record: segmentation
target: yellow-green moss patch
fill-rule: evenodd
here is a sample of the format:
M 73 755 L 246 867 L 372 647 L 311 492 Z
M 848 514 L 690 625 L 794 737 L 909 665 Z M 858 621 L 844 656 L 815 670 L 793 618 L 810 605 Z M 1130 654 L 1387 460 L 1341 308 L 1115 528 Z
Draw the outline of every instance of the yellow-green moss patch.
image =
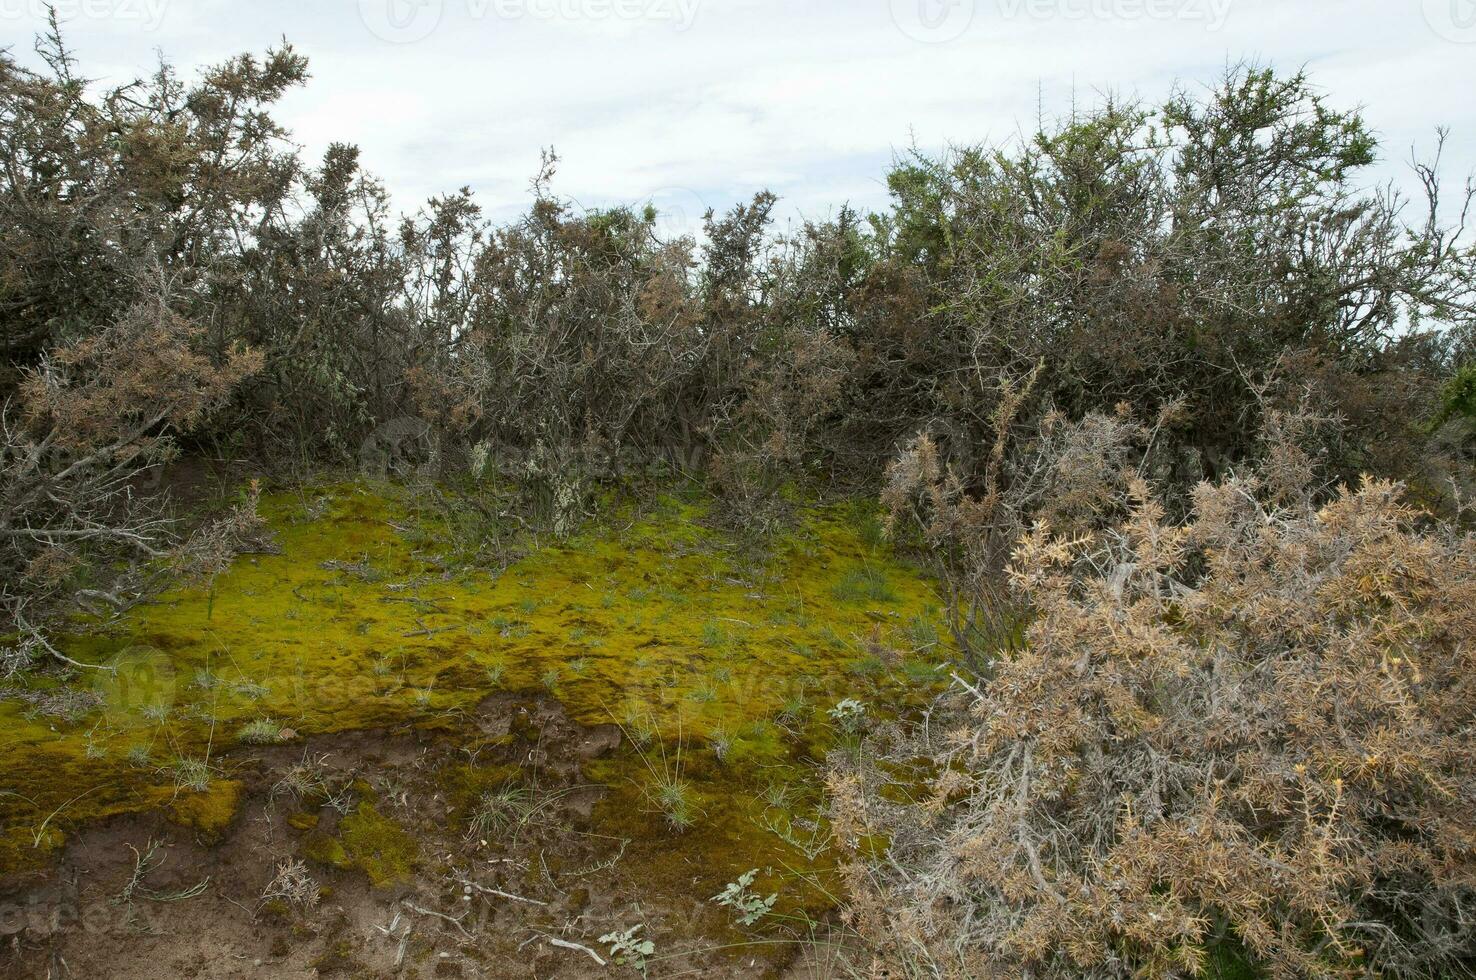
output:
M 185 827 L 195 830 L 200 837 L 208 841 L 218 841 L 234 818 L 238 809 L 243 786 L 239 780 L 212 780 L 205 792 L 181 791 L 169 806 L 170 818 Z
M 418 856 L 418 848 L 413 838 L 396 822 L 380 814 L 373 804 L 365 802 L 344 818 L 340 825 L 340 842 L 343 856 L 340 866 L 363 871 L 376 887 L 383 887 L 408 879 Z
M 895 717 L 925 702 L 940 681 L 935 666 L 946 654 L 935 592 L 929 580 L 878 543 L 870 508 L 846 504 L 800 508 L 794 530 L 760 550 L 704 523 L 707 505 L 695 496 L 666 498 L 555 545 L 528 548 L 527 556 L 501 572 L 456 566 L 431 525 L 419 523 L 413 494 L 391 487 L 345 484 L 267 496 L 261 509 L 278 535 L 282 554 L 243 557 L 216 580 L 213 595 L 192 586 L 171 591 L 107 627 L 81 632 L 64 646 L 76 659 L 121 667 L 96 681 L 102 705 L 69 717 L 48 717 L 15 700 L 0 701 L 0 754 L 8 762 L 0 797 L 0 872 L 43 859 L 65 829 L 111 814 L 158 807 L 175 800 L 178 759 L 211 758 L 212 738 L 265 718 L 304 737 L 411 722 L 449 737 L 478 741 L 467 714 L 493 692 L 524 691 L 552 694 L 580 724 L 619 723 L 641 747 L 589 765 L 586 776 L 612 791 L 594 816 L 610 830 L 651 837 L 653 870 L 671 861 L 673 886 L 684 862 L 715 877 L 774 862 L 812 864 L 767 826 L 759 799 L 774 772 L 796 770 L 851 738 L 829 713 L 845 698 L 865 703 L 868 722 Z M 311 830 L 306 844 L 327 864 L 359 867 L 385 882 L 408 872 L 414 843 L 371 807 L 345 819 L 335 838 Z M 651 796 L 651 760 L 681 757 L 695 824 L 675 842 Z M 457 821 L 507 775 L 469 771 L 444 774 Z M 217 824 L 222 802 L 212 791 L 184 804 L 202 828 Z

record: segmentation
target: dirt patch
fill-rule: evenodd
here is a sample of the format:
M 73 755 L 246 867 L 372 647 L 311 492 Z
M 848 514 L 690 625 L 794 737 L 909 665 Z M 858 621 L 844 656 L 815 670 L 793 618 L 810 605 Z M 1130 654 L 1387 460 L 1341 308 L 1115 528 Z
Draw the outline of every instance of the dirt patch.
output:
M 225 760 L 233 774 L 235 814 L 205 830 L 179 818 L 180 805 L 114 819 L 78 832 L 55 865 L 14 882 L 0 898 L 0 973 L 20 978 L 451 977 L 607 977 L 608 946 L 598 937 L 638 925 L 657 945 L 651 975 L 779 976 L 792 954 L 788 946 L 721 948 L 744 940 L 708 901 L 702 874 L 690 876 L 697 889 L 677 892 L 653 886 L 644 845 L 614 833 L 631 815 L 611 810 L 610 790 L 590 780 L 586 767 L 629 751 L 618 726 L 580 726 L 552 699 L 501 694 L 438 728 L 404 728 L 322 736 L 299 744 L 236 750 Z

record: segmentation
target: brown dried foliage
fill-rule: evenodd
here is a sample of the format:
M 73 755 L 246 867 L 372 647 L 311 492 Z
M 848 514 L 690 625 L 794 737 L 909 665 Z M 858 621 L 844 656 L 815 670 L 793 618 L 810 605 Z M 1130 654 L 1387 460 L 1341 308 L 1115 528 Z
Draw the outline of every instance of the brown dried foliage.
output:
M 56 349 L 24 375 L 20 388 L 17 425 L 0 414 L 0 565 L 8 584 L 0 590 L 0 631 L 16 630 L 22 641 L 5 656 L 5 670 L 21 668 L 38 650 L 56 654 L 42 635 L 46 621 L 72 606 L 122 608 L 139 596 L 134 574 L 143 564 L 167 555 L 174 536 L 158 501 L 137 493 L 137 484 L 145 470 L 174 458 L 176 437 L 195 427 L 262 363 L 249 351 L 238 351 L 218 361 L 200 353 L 201 331 L 157 301 L 135 305 L 123 318 L 92 335 Z
M 960 695 L 956 727 L 936 749 L 938 772 L 926 807 L 890 807 L 853 771 L 833 779 L 842 839 L 890 834 L 889 860 L 853 864 L 854 922 L 878 945 L 880 962 L 923 961 L 945 975 L 1196 976 L 1233 949 L 1275 977 L 1448 976 L 1468 974 L 1476 948 L 1476 744 L 1470 736 L 1476 693 L 1476 543 L 1403 504 L 1396 484 L 1370 480 L 1318 507 L 1304 499 L 1276 504 L 1256 477 L 1199 486 L 1190 518 L 1172 523 L 1141 479 L 1130 480 L 1128 516 L 1105 534 L 1064 536 L 1042 521 L 1020 541 L 1009 570 L 1011 587 L 1033 612 L 1025 645 L 996 662 L 993 677 Z M 906 908 L 900 921 L 882 909 Z

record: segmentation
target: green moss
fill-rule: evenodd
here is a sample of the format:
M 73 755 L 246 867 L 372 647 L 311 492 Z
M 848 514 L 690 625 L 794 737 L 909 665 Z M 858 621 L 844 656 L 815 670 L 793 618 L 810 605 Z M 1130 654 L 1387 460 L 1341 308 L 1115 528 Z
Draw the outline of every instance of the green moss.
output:
M 299 493 L 268 495 L 261 508 L 280 538 L 281 555 L 243 557 L 217 579 L 213 602 L 201 588 L 179 588 L 110 625 L 69 639 L 65 650 L 82 661 L 123 663 L 122 683 L 99 680 L 104 705 L 74 720 L 31 717 L 17 701 L 0 701 L 0 747 L 12 796 L 0 796 L 0 872 L 44 861 L 69 827 L 115 814 L 172 805 L 209 809 L 176 786 L 170 770 L 128 762 L 128 757 L 217 758 L 224 733 L 248 733 L 264 718 L 304 737 L 413 722 L 476 745 L 485 744 L 465 715 L 492 692 L 549 690 L 578 723 L 618 723 L 651 758 L 682 756 L 688 831 L 674 836 L 643 758 L 632 747 L 587 764 L 585 777 L 609 789 L 594 815 L 595 831 L 634 842 L 622 863 L 656 891 L 691 892 L 691 868 L 700 868 L 710 895 L 751 866 L 815 866 L 759 823 L 764 808 L 751 806 L 775 770 L 822 758 L 838 741 L 824 710 L 849 696 L 865 700 L 880 721 L 925 705 L 941 682 L 934 665 L 948 654 L 946 637 L 934 644 L 939 598 L 927 577 L 889 555 L 852 504 L 798 508 L 796 525 L 760 552 L 705 523 L 705 503 L 695 495 L 669 497 L 527 556 L 497 576 L 448 563 L 408 493 L 391 487 L 350 484 L 311 489 L 327 506 L 305 516 Z M 360 870 L 383 882 L 408 873 L 416 851 L 410 836 L 366 803 L 330 836 L 301 817 L 304 853 L 323 864 Z M 439 774 L 456 822 L 466 824 L 485 795 L 509 783 L 516 771 L 462 766 Z M 884 647 L 911 653 L 897 669 L 872 660 L 860 674 L 851 670 L 876 630 Z M 823 911 L 824 895 L 799 888 L 794 907 Z M 537 739 L 526 718 L 515 718 L 512 738 Z
M 483 798 L 520 778 L 523 773 L 519 767 L 511 765 L 493 766 L 479 766 L 463 763 L 453 763 L 443 767 L 437 774 L 438 785 L 451 807 L 454 820 L 463 828 L 467 826 Z
M 296 830 L 309 831 L 315 829 L 321 820 L 319 814 L 307 812 L 295 812 L 288 816 L 287 823 Z
M 894 591 L 883 570 L 873 565 L 866 565 L 847 570 L 833 586 L 831 592 L 836 601 L 847 603 L 871 602 L 875 603 L 896 604 L 901 600 L 899 594 Z
M 399 824 L 380 814 L 372 804 L 362 803 L 339 824 L 342 859 L 340 867 L 353 868 L 364 872 L 375 887 L 383 887 L 408 879 L 418 856 L 418 848 L 414 840 Z
M 311 962 L 318 975 L 325 976 L 340 974 L 360 975 L 363 969 L 356 957 L 353 945 L 346 939 L 337 940 Z
M 291 905 L 285 900 L 278 898 L 273 898 L 262 903 L 256 910 L 257 917 L 268 922 L 287 923 L 291 922 L 293 918 Z
M 302 846 L 302 854 L 307 858 L 320 864 L 345 869 L 350 866 L 346 851 L 340 841 L 324 833 L 315 831 L 305 836 Z
M 170 806 L 171 819 L 184 826 L 195 830 L 200 837 L 211 842 L 219 840 L 231 823 L 238 809 L 242 790 L 242 783 L 237 780 L 215 780 L 210 782 L 206 790 L 202 792 L 183 790 Z

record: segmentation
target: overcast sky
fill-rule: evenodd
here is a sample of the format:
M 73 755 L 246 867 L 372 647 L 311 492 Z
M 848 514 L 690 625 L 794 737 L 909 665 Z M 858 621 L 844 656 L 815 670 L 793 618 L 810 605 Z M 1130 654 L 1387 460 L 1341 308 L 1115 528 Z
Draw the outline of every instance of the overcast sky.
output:
M 310 157 L 336 139 L 362 145 L 366 165 L 386 181 L 399 208 L 414 208 L 425 196 L 470 184 L 489 213 L 502 218 L 523 208 L 541 147 L 554 146 L 564 160 L 556 189 L 590 207 L 655 200 L 678 226 L 694 224 L 706 205 L 721 209 L 765 186 L 782 196 L 788 213 L 823 218 L 844 200 L 865 208 L 885 202 L 884 170 L 906 146 L 1004 140 L 1032 125 L 1039 109 L 1056 116 L 1107 91 L 1157 99 L 1173 85 L 1209 82 L 1230 61 L 1249 58 L 1291 69 L 1304 65 L 1339 106 L 1361 106 L 1384 143 L 1381 175 L 1404 183 L 1410 149 L 1430 150 L 1437 125 L 1453 129 L 1444 169 L 1455 180 L 1476 168 L 1476 0 L 250 0 L 55 0 L 87 75 L 120 82 L 148 69 L 160 52 L 186 69 L 288 39 L 310 58 L 313 80 L 278 111 Z M 31 37 L 44 19 L 42 0 L 0 0 L 0 44 L 29 61 Z

